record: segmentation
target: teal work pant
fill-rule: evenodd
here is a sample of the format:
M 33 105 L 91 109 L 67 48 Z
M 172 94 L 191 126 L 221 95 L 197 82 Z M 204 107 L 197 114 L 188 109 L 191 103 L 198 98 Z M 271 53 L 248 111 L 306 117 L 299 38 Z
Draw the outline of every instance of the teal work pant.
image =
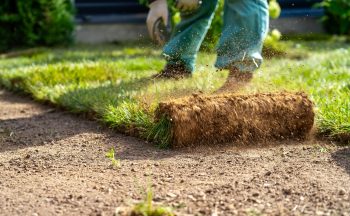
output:
M 262 62 L 262 57 L 261 53 L 263 42 L 268 30 L 268 23 L 269 21 L 267 0 L 225 0 L 224 11 L 224 24 L 222 33 L 217 48 L 217 60 L 215 66 L 220 69 L 228 69 L 232 67 L 236 67 L 242 72 L 251 72 L 258 68 Z M 198 10 L 189 15 L 182 16 L 182 21 L 176 26 L 173 34 L 170 40 L 165 46 L 163 52 L 168 64 L 182 64 L 190 71 L 194 71 L 196 58 L 201 44 L 209 28 L 218 4 L 218 0 L 202 0 L 202 5 Z

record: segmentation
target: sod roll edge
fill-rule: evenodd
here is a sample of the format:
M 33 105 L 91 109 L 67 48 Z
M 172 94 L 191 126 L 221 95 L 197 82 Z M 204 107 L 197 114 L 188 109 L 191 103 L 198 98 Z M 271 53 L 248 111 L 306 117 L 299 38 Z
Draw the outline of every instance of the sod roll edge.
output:
M 160 120 L 165 118 L 170 122 L 169 131 L 170 136 L 169 143 L 172 147 L 182 147 L 201 144 L 212 144 L 237 141 L 247 142 L 289 139 L 304 139 L 310 132 L 314 124 L 314 119 L 315 115 L 312 102 L 305 93 L 301 92 L 295 93 L 282 92 L 280 93 L 270 93 L 247 95 L 228 94 L 207 96 L 195 94 L 189 97 L 172 100 L 160 103 L 156 111 L 156 119 Z

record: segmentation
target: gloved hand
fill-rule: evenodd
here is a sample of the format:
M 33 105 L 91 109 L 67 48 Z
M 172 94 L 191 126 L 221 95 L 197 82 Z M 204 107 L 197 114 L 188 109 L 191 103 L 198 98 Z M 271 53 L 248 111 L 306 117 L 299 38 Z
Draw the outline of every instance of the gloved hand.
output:
M 176 0 L 175 4 L 176 8 L 180 10 L 182 12 L 190 12 L 196 10 L 201 4 L 202 3 L 201 0 Z
M 150 9 L 150 10 L 147 17 L 147 25 L 149 33 L 152 39 L 157 41 L 159 40 L 157 37 L 156 32 L 157 32 L 155 28 L 157 23 L 160 20 L 162 20 L 165 26 L 167 26 L 169 21 L 169 12 L 167 2 L 167 0 L 156 0 L 149 5 Z

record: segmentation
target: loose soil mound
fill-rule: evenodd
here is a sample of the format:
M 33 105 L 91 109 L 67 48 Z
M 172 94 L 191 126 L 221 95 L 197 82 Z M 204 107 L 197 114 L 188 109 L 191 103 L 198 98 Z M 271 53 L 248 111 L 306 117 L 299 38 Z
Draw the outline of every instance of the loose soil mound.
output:
M 211 96 L 199 95 L 178 99 L 160 103 L 156 113 L 157 118 L 166 117 L 171 123 L 171 145 L 175 147 L 181 147 L 196 144 L 208 144 L 235 141 L 240 141 L 247 142 L 251 141 L 276 140 L 290 138 L 304 138 L 308 135 L 314 124 L 314 117 L 313 104 L 304 93 L 284 93 L 274 93 L 247 95 L 239 95 L 231 94 Z

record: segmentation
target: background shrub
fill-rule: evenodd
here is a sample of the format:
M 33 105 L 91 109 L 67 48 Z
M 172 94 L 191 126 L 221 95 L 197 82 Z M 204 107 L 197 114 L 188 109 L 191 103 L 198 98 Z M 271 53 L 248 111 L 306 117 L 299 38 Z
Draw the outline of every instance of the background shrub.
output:
M 48 45 L 48 46 L 60 44 L 66 44 L 72 42 L 73 38 L 74 24 L 74 11 L 72 3 L 70 0 L 2 0 L 0 7 L 0 51 L 2 51 L 16 47 L 25 47 L 41 45 Z
M 318 7 L 323 7 L 325 10 L 325 15 L 322 19 L 323 22 L 326 29 L 329 33 L 336 34 L 345 34 L 350 35 L 350 0 L 322 0 L 324 1 L 316 5 Z
M 16 29 L 15 26 L 18 26 L 19 21 L 19 17 L 17 13 L 15 13 L 16 7 L 15 1 L 7 0 L 3 0 L 4 2 L 0 4 L 0 39 L 1 37 L 0 44 L 0 51 L 6 49 L 11 43 L 17 40 L 18 34 L 15 34 Z

